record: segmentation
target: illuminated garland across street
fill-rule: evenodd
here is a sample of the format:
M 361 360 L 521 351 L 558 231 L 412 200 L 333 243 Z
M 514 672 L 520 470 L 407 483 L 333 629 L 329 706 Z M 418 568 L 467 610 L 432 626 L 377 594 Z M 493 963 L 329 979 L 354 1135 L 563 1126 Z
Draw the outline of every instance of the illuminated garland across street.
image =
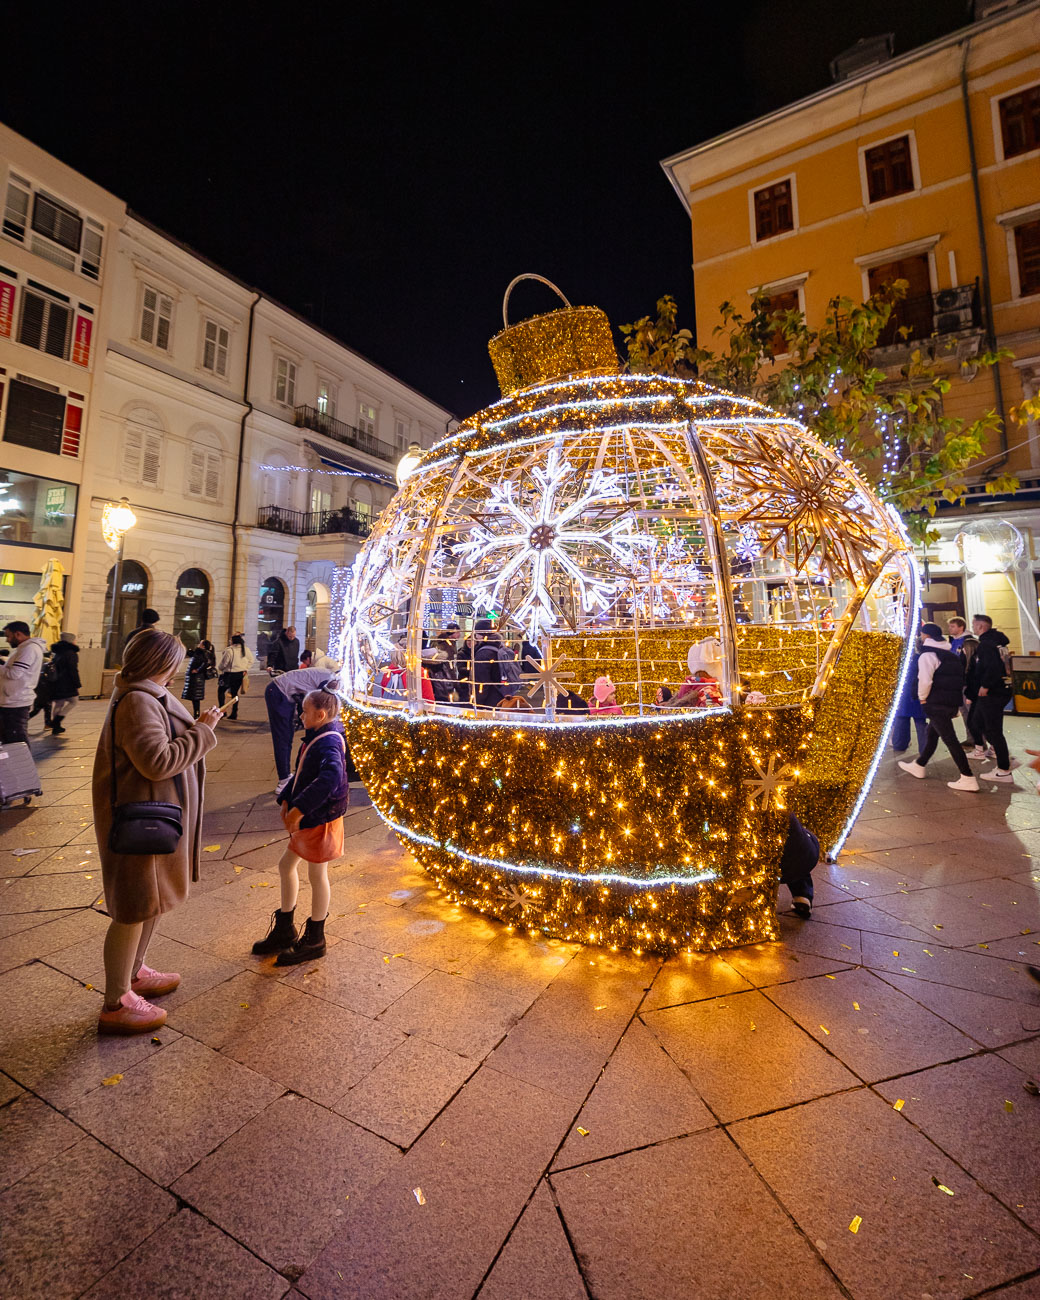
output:
M 840 846 L 876 764 L 906 662 L 917 591 L 911 549 L 898 519 L 846 463 L 798 424 L 752 401 L 675 378 L 619 374 L 607 323 L 594 308 L 567 308 L 506 328 L 490 345 L 505 396 L 430 449 L 382 516 L 350 573 L 341 575 L 341 644 L 330 651 L 345 660 L 346 720 L 353 757 L 384 820 L 448 894 L 510 924 L 574 939 L 646 950 L 709 950 L 775 937 L 777 870 L 792 809 L 831 850 Z M 448 621 L 469 637 L 450 703 L 427 700 L 420 682 Z M 588 713 L 594 684 L 610 677 L 621 714 Z M 471 694 L 492 659 L 501 689 Z M 392 662 L 407 668 L 404 691 L 384 689 Z M 664 686 L 677 693 L 671 707 L 655 703 Z M 498 636 L 474 631 L 480 618 L 491 619 Z

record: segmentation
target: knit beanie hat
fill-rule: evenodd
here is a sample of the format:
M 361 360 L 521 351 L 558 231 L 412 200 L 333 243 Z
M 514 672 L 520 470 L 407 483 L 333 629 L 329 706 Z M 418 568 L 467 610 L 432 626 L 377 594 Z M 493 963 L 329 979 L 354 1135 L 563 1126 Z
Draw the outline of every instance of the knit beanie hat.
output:
M 602 704 L 614 692 L 615 688 L 611 680 L 608 676 L 601 676 L 596 679 L 593 690 L 593 693 L 597 701 Z

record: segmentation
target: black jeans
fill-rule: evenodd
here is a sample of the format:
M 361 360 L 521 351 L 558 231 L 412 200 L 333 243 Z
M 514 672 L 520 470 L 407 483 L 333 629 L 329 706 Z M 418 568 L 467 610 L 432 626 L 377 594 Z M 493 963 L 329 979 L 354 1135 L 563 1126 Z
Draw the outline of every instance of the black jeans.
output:
M 972 771 L 961 743 L 956 735 L 953 723 L 953 713 L 949 711 L 928 713 L 928 729 L 926 742 L 917 759 L 919 766 L 925 766 L 934 753 L 941 738 L 962 775 L 971 776 Z
M 27 725 L 30 713 L 30 705 L 19 708 L 0 708 L 0 743 L 7 744 L 22 742 L 28 744 L 28 738 Z
M 995 752 L 997 767 L 1004 771 L 1008 770 L 1010 761 L 1008 747 L 1003 733 L 1004 711 L 1007 704 L 1007 696 L 979 696 L 975 706 L 975 718 L 983 734 Z
M 966 710 L 962 710 L 965 720 L 966 729 L 970 739 L 977 747 L 985 748 L 985 738 L 980 723 L 980 717 L 978 707 L 978 700 L 967 701 Z
M 242 683 L 245 674 L 241 672 L 227 672 L 219 676 L 218 683 L 218 705 L 222 707 L 227 697 L 235 698 L 240 695 Z M 237 699 L 229 715 L 232 720 L 237 718 Z

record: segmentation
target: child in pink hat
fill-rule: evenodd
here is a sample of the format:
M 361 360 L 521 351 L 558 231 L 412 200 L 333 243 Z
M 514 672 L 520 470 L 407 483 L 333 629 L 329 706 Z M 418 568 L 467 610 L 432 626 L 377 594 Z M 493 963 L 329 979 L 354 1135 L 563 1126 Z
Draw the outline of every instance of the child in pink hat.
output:
M 590 714 L 597 715 L 623 715 L 623 710 L 616 700 L 616 687 L 608 676 L 601 676 L 596 679 L 593 690 L 593 699 L 590 705 Z

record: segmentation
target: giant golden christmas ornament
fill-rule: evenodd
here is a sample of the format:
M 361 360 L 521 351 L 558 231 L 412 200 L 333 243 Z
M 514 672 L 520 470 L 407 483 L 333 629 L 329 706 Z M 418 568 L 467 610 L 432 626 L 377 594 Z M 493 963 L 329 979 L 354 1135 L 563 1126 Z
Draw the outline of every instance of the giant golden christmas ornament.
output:
M 489 345 L 504 397 L 431 447 L 381 518 L 355 566 L 344 615 L 346 715 L 352 753 L 378 811 L 449 895 L 513 924 L 563 937 L 646 950 L 713 949 L 775 937 L 778 864 L 792 808 L 833 853 L 846 835 L 881 752 L 906 660 L 917 586 L 911 548 L 899 521 L 850 467 L 799 424 L 756 403 L 691 381 L 620 373 L 608 322 L 598 309 L 566 307 L 504 329 Z M 514 708 L 472 699 L 465 659 L 460 703 L 424 700 L 423 671 L 434 636 L 451 622 L 471 634 L 476 619 L 492 619 L 526 677 L 517 688 L 497 642 L 476 634 Z M 620 715 L 575 711 L 602 676 L 614 682 Z M 662 685 L 679 692 L 679 707 L 654 702 Z

